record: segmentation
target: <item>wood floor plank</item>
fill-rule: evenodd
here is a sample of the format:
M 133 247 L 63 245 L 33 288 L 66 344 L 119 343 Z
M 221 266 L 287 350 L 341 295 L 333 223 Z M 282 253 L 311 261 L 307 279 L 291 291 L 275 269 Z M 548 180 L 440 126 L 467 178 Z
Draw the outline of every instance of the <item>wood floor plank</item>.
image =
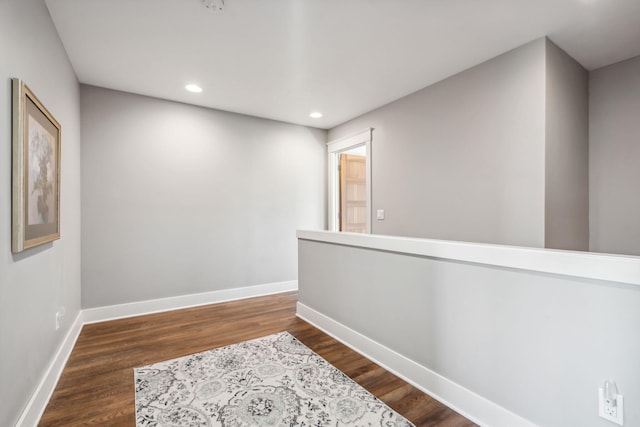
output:
M 92 324 L 84 326 L 40 422 L 39 426 L 135 426 L 134 389 L 133 368 L 237 343 L 286 330 L 417 426 L 472 427 L 473 423 L 339 342 L 295 316 L 297 296 L 294 292 L 277 295 L 250 299 Z

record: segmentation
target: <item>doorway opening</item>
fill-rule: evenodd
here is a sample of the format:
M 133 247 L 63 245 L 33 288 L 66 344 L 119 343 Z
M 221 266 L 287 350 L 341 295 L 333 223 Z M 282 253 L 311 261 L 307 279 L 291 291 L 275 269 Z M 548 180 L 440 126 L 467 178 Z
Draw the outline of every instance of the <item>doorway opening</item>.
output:
M 371 139 L 372 129 L 368 129 L 355 135 L 328 142 L 328 182 L 329 195 L 328 206 L 329 230 L 360 233 L 371 233 Z

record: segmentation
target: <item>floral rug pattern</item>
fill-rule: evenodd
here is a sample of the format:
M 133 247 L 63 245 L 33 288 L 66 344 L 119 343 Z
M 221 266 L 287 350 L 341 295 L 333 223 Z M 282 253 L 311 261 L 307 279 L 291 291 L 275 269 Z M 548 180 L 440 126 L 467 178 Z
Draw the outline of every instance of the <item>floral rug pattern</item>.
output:
M 215 426 L 234 427 L 265 426 L 269 427 L 292 426 L 306 427 L 347 426 L 413 427 L 413 425 L 328 362 L 316 354 L 287 332 L 277 334 L 135 369 L 135 393 L 136 425 L 140 427 Z

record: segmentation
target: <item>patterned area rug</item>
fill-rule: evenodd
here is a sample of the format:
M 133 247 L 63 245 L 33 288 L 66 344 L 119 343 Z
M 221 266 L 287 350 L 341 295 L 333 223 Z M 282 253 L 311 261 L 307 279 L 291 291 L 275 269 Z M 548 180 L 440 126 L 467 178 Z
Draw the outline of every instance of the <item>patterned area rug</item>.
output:
M 300 342 L 287 332 L 277 334 L 135 369 L 135 384 L 136 426 L 216 426 L 237 427 L 260 426 L 278 427 L 283 426 L 317 427 L 326 426 L 360 426 L 409 427 L 413 425 Z

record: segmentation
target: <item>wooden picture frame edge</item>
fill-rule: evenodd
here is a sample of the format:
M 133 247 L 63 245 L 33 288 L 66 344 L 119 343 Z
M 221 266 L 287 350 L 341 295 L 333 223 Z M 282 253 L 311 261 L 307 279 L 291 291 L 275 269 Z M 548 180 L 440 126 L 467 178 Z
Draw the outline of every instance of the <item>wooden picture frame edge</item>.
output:
M 18 253 L 36 246 L 60 239 L 60 193 L 61 171 L 61 127 L 59 123 L 24 82 L 17 78 L 12 78 L 12 253 Z M 55 232 L 27 240 L 26 235 L 26 224 L 25 214 L 27 191 L 27 178 L 25 163 L 28 147 L 26 126 L 27 114 L 27 97 L 36 107 L 52 124 L 56 130 L 56 145 L 55 149 L 56 167 L 54 178 L 56 182 L 54 198 L 55 202 L 56 228 Z

